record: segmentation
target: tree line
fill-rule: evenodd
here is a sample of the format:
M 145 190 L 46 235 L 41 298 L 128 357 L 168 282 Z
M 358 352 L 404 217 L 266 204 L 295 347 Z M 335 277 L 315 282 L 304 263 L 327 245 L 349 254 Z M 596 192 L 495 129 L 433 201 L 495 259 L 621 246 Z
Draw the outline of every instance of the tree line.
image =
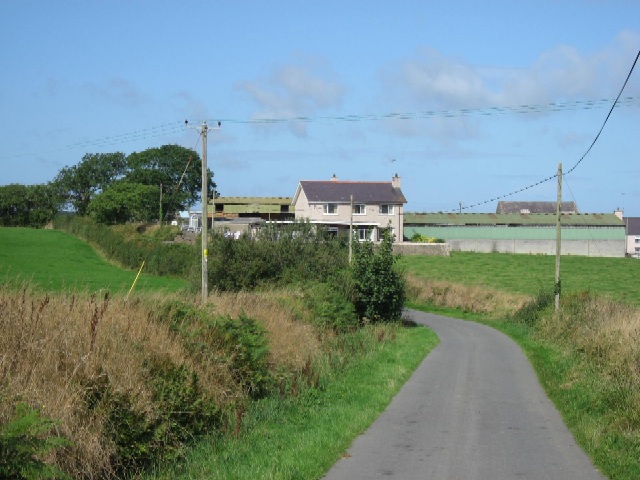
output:
M 0 226 L 43 227 L 62 211 L 90 217 L 101 223 L 122 223 L 130 221 L 149 222 L 174 218 L 178 211 L 186 210 L 201 199 L 202 161 L 199 155 L 193 150 L 176 145 L 165 145 L 126 155 L 120 152 L 85 154 L 78 164 L 62 168 L 53 180 L 45 184 L 29 185 L 13 184 L 0 186 Z M 208 196 L 212 196 L 215 186 L 212 173 L 208 170 Z

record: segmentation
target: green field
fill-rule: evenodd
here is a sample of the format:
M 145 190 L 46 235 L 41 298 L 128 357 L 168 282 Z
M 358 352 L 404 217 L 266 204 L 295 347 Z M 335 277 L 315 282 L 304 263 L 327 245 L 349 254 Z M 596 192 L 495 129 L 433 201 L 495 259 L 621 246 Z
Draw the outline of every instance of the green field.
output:
M 502 254 L 496 253 L 483 254 L 464 252 L 452 252 L 450 257 L 422 256 L 405 256 L 400 258 L 398 265 L 406 271 L 425 278 L 469 285 L 479 285 L 509 292 L 533 295 L 544 289 L 553 291 L 555 279 L 555 256 Z M 561 261 L 561 281 L 563 292 L 589 291 L 607 296 L 624 302 L 640 305 L 640 286 L 637 279 L 640 278 L 640 260 L 628 258 L 612 258 L 569 256 L 562 256 Z
M 98 255 L 89 244 L 67 233 L 56 230 L 43 230 L 23 228 L 0 228 L 0 282 L 27 282 L 42 290 L 55 292 L 66 291 L 81 291 L 94 292 L 100 290 L 107 290 L 114 293 L 127 293 L 133 284 L 138 272 L 125 270 L 110 264 Z M 146 275 L 142 272 L 133 291 L 179 291 L 189 287 L 186 280 Z

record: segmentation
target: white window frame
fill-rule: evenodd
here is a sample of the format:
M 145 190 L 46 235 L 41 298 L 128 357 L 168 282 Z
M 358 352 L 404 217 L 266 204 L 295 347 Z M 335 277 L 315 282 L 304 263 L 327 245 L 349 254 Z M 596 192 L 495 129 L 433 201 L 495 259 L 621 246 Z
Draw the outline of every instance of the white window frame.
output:
M 395 205 L 391 204 L 382 204 L 384 205 L 380 205 L 380 214 L 383 215 L 394 215 L 395 207 Z
M 353 209 L 353 215 L 366 215 L 366 205 L 364 204 L 354 204 Z
M 338 215 L 338 204 L 334 203 L 328 203 L 323 205 L 323 214 L 326 215 Z
M 370 227 L 358 227 L 356 234 L 359 241 L 364 241 L 371 240 L 373 234 L 375 229 L 374 229 Z

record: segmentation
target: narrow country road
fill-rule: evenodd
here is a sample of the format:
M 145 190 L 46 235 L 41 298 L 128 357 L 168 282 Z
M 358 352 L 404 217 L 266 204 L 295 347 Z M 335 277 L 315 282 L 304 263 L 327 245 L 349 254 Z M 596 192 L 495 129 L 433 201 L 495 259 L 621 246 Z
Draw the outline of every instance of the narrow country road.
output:
M 410 310 L 408 314 L 415 322 L 428 326 L 436 332 L 441 342 L 424 361 L 385 411 L 367 431 L 357 438 L 343 458 L 326 474 L 325 480 L 391 479 L 482 480 L 546 479 L 551 480 L 600 480 L 604 479 L 573 439 L 555 408 L 545 395 L 530 364 L 518 346 L 504 334 L 483 325 Z

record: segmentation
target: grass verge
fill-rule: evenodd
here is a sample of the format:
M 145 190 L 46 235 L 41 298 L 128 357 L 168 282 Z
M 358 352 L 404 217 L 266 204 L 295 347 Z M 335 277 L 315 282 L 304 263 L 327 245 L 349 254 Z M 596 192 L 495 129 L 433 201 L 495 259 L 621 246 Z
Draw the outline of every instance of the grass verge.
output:
M 369 335 L 377 344 L 365 356 L 355 357 L 343 371 L 327 382 L 323 389 L 307 389 L 297 397 L 285 400 L 272 398 L 261 401 L 251 406 L 243 421 L 241 433 L 237 436 L 212 437 L 198 443 L 181 464 L 159 468 L 145 479 L 320 479 L 344 453 L 353 440 L 375 420 L 425 357 L 437 344 L 437 338 L 433 332 L 425 328 L 404 326 L 393 330 L 390 336 L 394 341 L 380 340 L 380 333 L 360 332 L 355 335 Z

